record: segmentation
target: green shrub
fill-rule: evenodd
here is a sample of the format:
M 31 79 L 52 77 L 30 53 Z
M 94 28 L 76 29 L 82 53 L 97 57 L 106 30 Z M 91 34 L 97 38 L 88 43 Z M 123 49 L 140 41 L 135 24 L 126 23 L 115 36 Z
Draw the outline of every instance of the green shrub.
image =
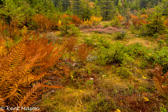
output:
M 142 59 L 140 63 L 140 68 L 145 69 L 146 69 L 146 68 L 148 64 L 147 60 Z
M 91 102 L 89 108 L 88 106 L 88 110 L 86 111 L 91 112 L 109 112 L 113 109 L 114 105 L 114 104 L 113 100 L 111 100 L 108 98 L 102 95 L 101 91 L 98 95 L 97 93 L 96 99 L 97 98 L 95 102 Z
M 152 18 L 152 21 L 147 24 L 146 23 L 147 33 L 149 35 L 153 35 L 157 33 L 161 34 L 164 33 L 166 28 L 163 22 L 163 19 L 158 19 L 157 16 L 156 17 L 155 16 L 153 20 Z
M 116 16 L 111 22 L 111 26 L 114 27 L 121 27 L 121 25 L 119 20 Z
M 73 24 L 67 24 L 63 25 L 59 28 L 61 32 L 61 35 L 65 36 L 63 35 L 74 36 L 78 36 L 80 32 L 79 28 L 78 28 Z
M 80 30 L 79 32 L 79 28 L 78 28 L 73 24 L 71 23 L 72 19 L 72 18 L 65 14 L 64 14 L 62 19 L 61 20 L 60 22 L 59 20 L 59 25 L 58 26 L 60 27 L 58 27 L 61 32 L 61 35 L 75 36 L 79 34 Z
M 117 72 L 118 75 L 122 78 L 127 78 L 131 76 L 132 74 L 132 72 L 130 72 L 129 68 L 127 68 L 123 66 L 121 67 L 119 67 L 116 72 Z
M 80 31 L 78 27 L 77 27 L 73 24 L 70 28 L 69 32 L 69 36 L 78 36 L 80 33 Z
M 126 48 L 123 44 L 116 42 L 118 43 L 115 43 L 111 45 L 107 48 L 102 45 L 99 46 L 97 52 L 96 51 L 97 61 L 96 59 L 97 64 L 104 65 L 114 63 L 118 63 L 120 64 L 124 62 L 126 63 L 130 61 L 131 60 L 133 59 L 126 53 Z
M 162 39 L 157 41 L 158 49 L 160 49 L 165 45 L 165 41 Z
M 106 24 L 102 26 L 105 28 L 109 27 L 109 24 Z
M 122 31 L 116 32 L 116 34 L 115 38 L 118 39 L 122 39 L 126 38 L 127 34 L 128 33 L 124 30 L 120 30 Z
M 103 46 L 99 47 L 98 51 L 96 52 L 97 60 L 96 58 L 96 63 L 102 65 L 106 65 L 109 58 L 108 55 L 109 49 L 108 49 Z
M 134 44 L 130 45 L 127 47 L 127 53 L 131 56 L 135 58 L 135 57 L 140 56 L 140 57 L 144 56 L 148 53 L 148 49 L 146 47 L 139 43 Z
M 89 46 L 94 46 L 94 42 L 93 39 L 88 38 L 84 38 L 84 43 L 88 45 Z
M 166 30 L 166 25 L 164 23 L 163 14 L 162 16 L 163 12 L 163 9 L 164 11 L 163 7 L 158 5 L 159 6 L 157 6 L 153 9 L 154 10 L 149 13 L 152 13 L 148 15 L 147 21 L 148 23 L 144 25 L 145 27 L 146 28 L 142 31 L 146 31 L 141 33 L 145 33 L 145 35 L 149 35 L 153 36 L 155 34 L 162 34 L 166 32 L 165 28 Z
M 163 69 L 163 72 L 166 72 L 168 68 L 168 47 L 162 47 L 160 50 L 156 51 L 154 55 L 153 54 L 154 63 L 153 61 L 154 65 L 157 63 L 161 65 L 162 65 Z
M 105 46 L 103 47 L 108 48 L 110 47 L 110 45 L 109 41 L 105 40 L 104 37 L 104 36 L 98 34 L 94 34 L 90 37 L 92 38 L 84 38 L 84 42 L 88 45 L 95 47 Z
M 167 112 L 167 110 L 164 106 L 164 104 L 161 108 L 160 106 L 160 111 L 163 112 Z
M 153 36 L 156 40 L 159 36 L 159 34 L 155 33 L 157 34 L 153 34 Z
M 136 32 L 136 30 L 134 26 L 132 24 L 129 29 L 131 32 L 131 33 L 135 34 Z
M 147 32 L 147 27 L 144 25 L 143 24 L 139 30 L 139 35 L 143 35 L 141 36 L 147 35 L 148 31 Z
M 145 87 L 141 86 L 139 86 L 138 89 L 140 92 L 140 93 L 147 92 L 147 89 Z
M 97 39 L 97 47 L 102 46 L 106 47 L 104 48 L 109 48 L 110 46 L 110 45 L 109 41 L 106 41 L 105 38 L 104 40 L 102 36 L 99 36 Z

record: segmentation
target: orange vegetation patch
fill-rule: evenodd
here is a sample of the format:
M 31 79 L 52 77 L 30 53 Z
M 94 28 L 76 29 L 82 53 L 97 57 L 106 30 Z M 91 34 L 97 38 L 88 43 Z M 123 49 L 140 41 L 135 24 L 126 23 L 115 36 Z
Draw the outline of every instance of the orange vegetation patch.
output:
M 124 17 L 120 15 L 119 14 L 118 18 L 120 22 L 123 22 L 124 21 Z
M 168 28 L 168 20 L 165 20 L 164 23 Z

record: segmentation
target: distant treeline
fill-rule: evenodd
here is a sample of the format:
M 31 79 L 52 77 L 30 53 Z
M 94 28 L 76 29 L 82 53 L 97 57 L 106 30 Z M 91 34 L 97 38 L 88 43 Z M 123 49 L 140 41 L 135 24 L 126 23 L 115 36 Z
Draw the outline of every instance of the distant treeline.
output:
M 4 15 L 2 14 L 5 12 L 2 10 L 6 10 L 9 14 L 12 8 L 10 7 L 16 7 L 19 11 L 18 6 L 23 11 L 27 11 L 30 9 L 31 9 L 30 13 L 51 13 L 55 12 L 60 13 L 69 13 L 77 15 L 84 20 L 87 19 L 88 19 L 92 16 L 102 16 L 103 18 L 103 20 L 110 20 L 116 15 L 120 14 L 124 16 L 127 12 L 131 12 L 132 13 L 136 11 L 149 9 L 161 4 L 164 6 L 165 12 L 164 14 L 168 14 L 166 12 L 168 9 L 168 1 L 166 0 L 0 0 L 0 14 Z M 12 12 L 12 14 L 14 10 L 15 11 L 14 9 Z M 26 7 L 27 9 L 24 8 Z

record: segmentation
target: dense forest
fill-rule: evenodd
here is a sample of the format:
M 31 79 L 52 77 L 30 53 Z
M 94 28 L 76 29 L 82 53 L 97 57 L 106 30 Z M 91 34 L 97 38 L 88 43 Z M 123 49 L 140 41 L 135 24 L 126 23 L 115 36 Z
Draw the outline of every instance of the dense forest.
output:
M 4 112 L 8 111 L 17 112 L 23 111 L 56 112 L 168 112 L 168 0 L 0 0 L 0 111 Z

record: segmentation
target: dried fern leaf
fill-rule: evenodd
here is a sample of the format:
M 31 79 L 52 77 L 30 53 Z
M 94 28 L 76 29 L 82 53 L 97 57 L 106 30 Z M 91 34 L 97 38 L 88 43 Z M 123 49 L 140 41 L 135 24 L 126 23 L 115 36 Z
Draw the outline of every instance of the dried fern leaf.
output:
M 5 106 L 5 101 L 0 95 L 0 106 Z
M 43 85 L 40 83 L 36 83 L 33 88 L 29 90 L 23 98 L 24 99 L 20 100 L 18 104 L 20 105 L 18 106 L 23 106 L 25 104 L 23 103 L 28 103 L 27 100 L 29 100 L 30 101 L 34 93 L 35 94 L 37 92 L 37 88 L 38 89 Z M 34 101 L 35 101 L 34 97 L 33 100 Z

